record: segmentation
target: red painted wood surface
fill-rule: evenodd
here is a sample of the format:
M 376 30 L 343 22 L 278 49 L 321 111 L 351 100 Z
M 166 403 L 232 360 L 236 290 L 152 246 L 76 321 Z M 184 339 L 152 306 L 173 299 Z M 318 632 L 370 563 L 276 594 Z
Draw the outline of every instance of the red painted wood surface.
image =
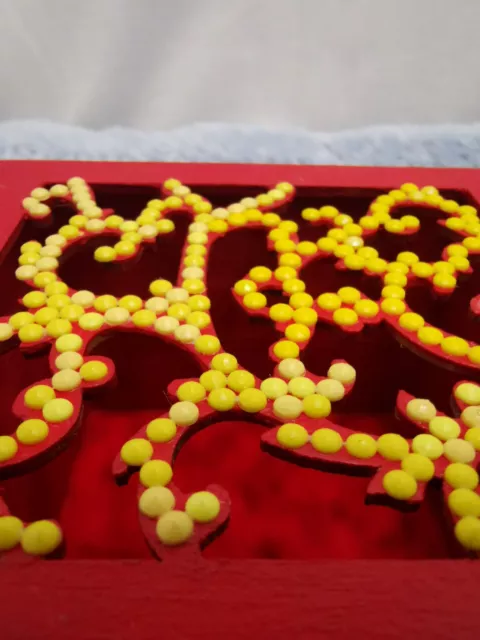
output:
M 0 565 L 0 626 L 2 638 L 48 637 L 97 638 L 151 637 L 180 638 L 254 637 L 349 638 L 353 637 L 408 638 L 422 634 L 427 638 L 476 638 L 480 632 L 476 595 L 480 578 L 480 564 L 467 561 L 349 561 L 319 560 L 305 562 L 269 560 L 212 560 L 193 566 L 175 567 L 148 561 L 66 560 L 61 562 L 33 563 L 17 567 Z M 285 179 L 299 187 L 366 188 L 387 190 L 407 181 L 434 185 L 441 189 L 464 189 L 480 202 L 480 172 L 472 170 L 403 169 L 313 167 L 200 165 L 183 164 L 171 165 L 118 163 L 0 162 L 0 249 L 13 240 L 22 214 L 20 202 L 32 188 L 44 183 L 61 182 L 76 174 L 95 184 L 155 185 L 171 175 L 201 191 L 201 185 L 239 185 L 265 187 Z

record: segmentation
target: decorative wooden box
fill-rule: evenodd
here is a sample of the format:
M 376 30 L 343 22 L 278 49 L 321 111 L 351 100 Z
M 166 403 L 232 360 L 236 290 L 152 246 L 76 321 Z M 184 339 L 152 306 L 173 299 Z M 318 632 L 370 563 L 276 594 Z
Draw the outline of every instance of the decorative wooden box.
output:
M 477 213 L 480 193 L 479 171 L 459 170 L 45 162 L 0 162 L 2 205 L 0 220 L 0 622 L 3 637 L 154 638 L 280 637 L 325 638 L 378 637 L 474 638 L 478 636 L 477 592 L 480 576 L 480 492 L 477 472 L 480 459 L 480 224 Z

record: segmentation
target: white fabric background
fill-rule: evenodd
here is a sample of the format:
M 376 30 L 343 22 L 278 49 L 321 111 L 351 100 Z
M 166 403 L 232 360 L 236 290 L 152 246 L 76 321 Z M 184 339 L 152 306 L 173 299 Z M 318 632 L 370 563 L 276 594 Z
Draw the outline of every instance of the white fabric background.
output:
M 143 129 L 163 129 L 200 121 L 239 122 L 279 127 L 296 126 L 319 130 L 334 130 L 381 123 L 412 123 L 471 122 L 480 120 L 480 0 L 0 0 L 0 119 L 40 118 L 97 128 L 118 124 Z

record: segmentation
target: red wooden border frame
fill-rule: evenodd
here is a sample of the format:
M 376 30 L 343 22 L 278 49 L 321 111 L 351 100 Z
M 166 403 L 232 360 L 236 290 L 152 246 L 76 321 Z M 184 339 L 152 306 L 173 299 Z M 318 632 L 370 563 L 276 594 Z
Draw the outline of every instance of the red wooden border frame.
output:
M 479 638 L 478 590 L 480 583 L 479 561 L 306 561 L 209 561 L 188 568 L 145 561 L 84 561 L 38 562 L 14 567 L 0 564 L 0 635 L 2 639 L 49 638 L 91 639 L 156 638 L 183 640 L 190 638 L 326 638 L 340 640 L 355 637 L 386 638 Z M 408 181 L 450 189 L 467 190 L 480 203 L 480 171 L 463 169 L 370 168 L 252 165 L 56 162 L 0 161 L 0 252 L 14 238 L 22 216 L 21 199 L 42 183 L 61 182 L 76 174 L 91 182 L 154 185 L 172 175 L 189 185 L 216 184 L 268 186 L 286 180 L 300 187 L 359 187 L 389 189 Z

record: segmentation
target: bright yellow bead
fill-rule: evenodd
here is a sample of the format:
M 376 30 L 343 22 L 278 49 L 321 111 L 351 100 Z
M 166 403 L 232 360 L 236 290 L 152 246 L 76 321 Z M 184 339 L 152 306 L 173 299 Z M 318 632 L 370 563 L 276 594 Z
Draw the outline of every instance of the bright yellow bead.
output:
M 306 397 L 315 393 L 316 387 L 314 382 L 308 378 L 302 376 L 296 377 L 290 379 L 288 383 L 288 392 L 294 396 L 302 399 Z
M 139 296 L 133 295 L 126 295 L 121 298 L 118 302 L 119 306 L 126 309 L 131 313 L 137 311 L 142 308 L 143 304 L 142 300 Z M 159 295 L 157 294 L 152 291 L 153 295 Z
M 14 548 L 20 541 L 23 533 L 23 524 L 21 520 L 13 516 L 4 515 L 0 517 L 0 551 L 7 551 Z
M 227 380 L 227 385 L 234 391 L 238 393 L 246 389 L 253 388 L 255 385 L 255 379 L 253 375 L 249 372 L 244 370 L 237 369 L 229 374 Z
M 264 283 L 269 281 L 272 277 L 272 271 L 266 267 L 259 266 L 251 269 L 249 273 L 250 278 L 255 282 Z
M 285 266 L 290 267 L 296 269 L 300 267 L 302 263 L 302 259 L 297 254 L 293 253 L 284 253 L 279 256 L 279 266 Z
M 453 274 L 455 270 L 453 266 L 449 262 L 441 261 L 436 261 L 433 266 L 435 274 L 436 273 L 444 273 Z
M 192 381 L 188 381 L 179 386 L 177 392 L 177 396 L 180 401 L 187 401 L 195 403 L 195 404 L 203 400 L 206 396 L 206 392 L 204 386 L 198 382 Z
M 70 391 L 81 385 L 82 379 L 79 373 L 72 369 L 62 369 L 53 375 L 52 380 L 52 385 L 55 390 L 62 391 Z
M 36 323 L 40 325 L 45 326 L 52 320 L 58 316 L 58 310 L 47 307 L 38 310 L 35 314 L 34 319 Z
M 245 296 L 248 294 L 253 293 L 257 291 L 257 287 L 256 283 L 251 280 L 243 279 L 236 282 L 234 286 L 234 290 L 237 294 L 241 296 Z
M 188 514 L 182 511 L 170 510 L 159 518 L 156 527 L 156 534 L 160 541 L 167 546 L 176 546 L 185 543 L 192 536 L 194 529 L 194 525 L 192 520 Z
M 205 311 L 210 309 L 211 305 L 210 301 L 208 297 L 203 295 L 194 295 L 189 298 L 187 302 L 188 305 L 192 311 Z
M 364 216 L 359 220 L 359 224 L 363 230 L 374 230 L 378 229 L 379 225 L 379 222 L 375 217 L 371 216 Z
M 22 254 L 25 253 L 39 253 L 39 252 L 42 247 L 41 243 L 37 241 L 29 241 L 23 244 L 22 243 L 20 250 Z
M 434 405 L 428 400 L 424 399 L 412 399 L 407 403 L 406 410 L 407 416 L 413 420 L 420 422 L 428 422 L 436 416 L 436 409 Z
M 311 307 L 314 301 L 312 296 L 306 293 L 302 292 L 297 292 L 290 296 L 289 302 L 290 306 L 294 309 L 299 309 L 303 307 Z
M 379 308 L 378 304 L 370 300 L 362 299 L 355 303 L 354 310 L 360 318 L 372 318 L 379 314 Z
M 284 420 L 287 419 L 295 419 L 299 417 L 303 410 L 303 402 L 298 398 L 287 394 L 279 397 L 274 400 L 273 407 L 274 414 L 278 417 Z
M 355 380 L 356 376 L 356 372 L 354 368 L 347 363 L 333 363 L 328 370 L 327 374 L 328 378 L 336 380 L 344 384 L 352 384 Z
M 293 320 L 297 323 L 311 327 L 316 325 L 318 319 L 318 315 L 316 311 L 310 308 L 299 308 L 294 311 L 293 316 Z M 299 293 L 294 295 L 300 295 Z
M 397 257 L 397 261 L 402 263 L 408 266 L 410 266 L 418 262 L 419 260 L 418 256 L 415 253 L 407 251 L 406 251 L 399 253 Z
M 47 299 L 45 293 L 38 291 L 32 291 L 28 293 L 23 297 L 23 304 L 28 308 L 37 309 L 45 305 Z
M 407 277 L 403 273 L 397 272 L 388 272 L 384 277 L 384 281 L 385 285 L 393 285 L 399 287 L 405 287 L 407 283 Z M 401 263 L 397 263 L 400 265 L 405 266 Z
M 186 321 L 188 324 L 198 328 L 198 329 L 202 329 L 208 326 L 211 322 L 211 318 L 207 313 L 200 311 L 195 311 L 186 316 Z M 210 347 L 213 348 L 213 341 L 209 340 Z
M 87 331 L 96 331 L 104 325 L 105 321 L 104 316 L 98 313 L 93 312 L 89 312 L 82 315 L 79 319 L 78 323 L 81 328 Z
M 381 308 L 387 315 L 396 316 L 402 315 L 405 311 L 406 307 L 405 303 L 401 300 L 397 298 L 384 298 L 381 303 Z
M 410 215 L 404 215 L 400 220 L 404 227 L 408 229 L 418 229 L 420 226 L 420 221 L 416 216 Z
M 49 431 L 48 425 L 43 420 L 37 419 L 28 419 L 21 423 L 17 428 L 16 435 L 19 442 L 25 445 L 34 445 L 44 441 L 48 435 Z
M 66 306 L 61 309 L 59 314 L 60 318 L 68 320 L 71 322 L 77 322 L 79 319 L 85 312 L 83 307 L 75 304 L 71 304 Z M 55 311 L 57 314 L 57 310 L 50 309 L 51 311 Z
M 47 520 L 42 520 L 33 523 L 24 528 L 21 540 L 21 545 L 24 552 L 30 555 L 39 556 L 47 555 L 53 552 L 62 542 L 62 533 L 57 524 Z
M 453 438 L 444 443 L 444 456 L 451 462 L 471 463 L 475 459 L 476 453 L 474 446 L 466 440 Z
M 171 481 L 173 474 L 171 466 L 166 461 L 160 460 L 148 460 L 142 464 L 139 475 L 141 484 L 146 487 L 165 486 Z
M 401 460 L 407 456 L 409 452 L 409 444 L 402 436 L 392 433 L 380 435 L 377 441 L 378 452 L 385 458 L 389 460 Z
M 103 379 L 108 373 L 108 367 L 104 362 L 95 360 L 90 360 L 83 364 L 80 369 L 80 374 L 83 380 L 87 382 L 94 382 Z
M 321 453 L 330 454 L 338 452 L 343 447 L 343 441 L 340 435 L 334 430 L 327 428 L 322 428 L 317 430 L 311 435 L 311 439 L 310 441 L 313 448 Z
M 52 387 L 45 385 L 35 385 L 27 390 L 24 396 L 24 403 L 26 407 L 37 410 L 42 409 L 46 403 L 54 399 L 55 397 L 55 393 Z
M 33 281 L 36 287 L 45 288 L 49 284 L 54 283 L 57 279 L 56 274 L 51 272 L 39 272 L 34 276 Z
M 277 442 L 282 446 L 288 449 L 297 449 L 303 446 L 308 442 L 309 438 L 307 430 L 301 425 L 293 423 L 286 423 L 279 428 L 276 435 Z
M 338 401 L 342 399 L 345 394 L 345 390 L 343 384 L 337 380 L 327 378 L 322 380 L 316 385 L 316 389 L 317 393 L 326 397 L 331 401 Z
M 393 298 L 401 300 L 405 299 L 405 290 L 399 286 L 391 285 L 386 285 L 382 290 L 381 294 L 383 298 Z
M 218 352 L 221 347 L 220 342 L 217 337 L 210 335 L 204 335 L 197 338 L 195 342 L 195 347 L 196 351 L 204 355 L 212 355 Z
M 308 417 L 317 419 L 327 417 L 331 412 L 331 404 L 329 399 L 324 396 L 314 393 L 316 394 L 309 395 L 303 399 L 303 411 Z
M 248 308 L 253 310 L 257 310 L 265 308 L 267 304 L 266 296 L 258 292 L 251 292 L 253 293 L 248 293 L 244 296 L 243 301 L 244 305 Z
M 455 397 L 465 404 L 470 405 L 480 405 L 480 385 L 472 383 L 462 383 L 456 387 L 454 393 Z
M 172 232 L 175 228 L 173 221 L 168 219 L 161 219 L 156 223 L 157 231 L 161 234 L 166 234 Z
M 186 427 L 191 425 L 198 421 L 199 411 L 196 405 L 189 401 L 181 401 L 174 404 L 170 407 L 169 414 L 170 419 L 174 421 L 177 426 Z
M 339 213 L 338 209 L 335 207 L 328 205 L 324 206 L 322 206 L 319 210 L 320 218 L 325 219 L 334 219 Z
M 457 271 L 462 272 L 467 272 L 470 268 L 470 263 L 468 259 L 460 256 L 453 256 L 448 259 L 448 263 Z
M 208 392 L 214 389 L 218 389 L 226 387 L 227 383 L 227 379 L 224 373 L 215 370 L 211 370 L 203 373 L 200 377 L 200 383 Z
M 36 253 L 25 253 L 20 255 L 19 261 L 18 261 L 20 265 L 25 266 L 31 266 L 35 265 L 40 258 L 40 254 Z
M 339 244 L 335 249 L 333 253 L 334 253 L 335 257 L 339 258 L 340 259 L 345 259 L 348 255 L 353 256 L 355 251 L 354 248 L 346 244 Z
M 389 232 L 390 233 L 402 233 L 405 229 L 404 223 L 400 220 L 394 219 L 390 219 L 385 221 L 384 226 L 385 230 Z
M 417 483 L 414 477 L 402 470 L 392 470 L 387 472 L 383 478 L 383 486 L 387 494 L 398 500 L 409 500 L 417 493 Z
M 104 247 L 99 247 L 95 250 L 94 255 L 94 259 L 98 262 L 104 263 L 111 262 L 115 260 L 117 256 L 116 250 L 112 247 L 108 246 L 102 246 Z
M 168 280 L 159 279 L 161 280 L 156 280 L 151 283 L 149 287 L 150 293 L 155 296 L 164 296 L 167 292 L 172 289 L 172 285 Z
M 402 469 L 416 480 L 423 482 L 427 482 L 432 479 L 435 473 L 435 467 L 431 459 L 423 455 L 412 453 L 403 458 L 401 464 Z
M 267 402 L 267 398 L 264 392 L 258 389 L 252 388 L 241 390 L 238 399 L 238 406 L 244 411 L 250 413 L 256 413 L 263 410 L 266 406 Z
M 107 295 L 102 295 L 96 298 L 93 305 L 96 311 L 101 313 L 105 313 L 109 309 L 116 307 L 118 302 L 116 296 L 105 294 Z
M 419 314 L 411 312 L 406 312 L 400 316 L 399 321 L 399 325 L 404 329 L 408 331 L 416 332 L 424 326 L 425 322 L 423 318 Z
M 124 220 L 122 217 L 115 215 L 110 215 L 112 216 L 108 216 L 105 220 L 106 226 L 109 229 L 117 229 L 123 224 Z
M 13 330 L 11 326 L 7 323 L 0 323 L 0 342 L 3 342 L 9 340 L 13 335 Z
M 430 421 L 428 425 L 430 433 L 441 440 L 444 441 L 454 438 L 458 438 L 460 434 L 460 427 L 456 421 L 451 418 L 444 416 L 436 416 Z
M 153 448 L 151 444 L 148 440 L 140 438 L 135 438 L 128 441 L 122 446 L 120 454 L 122 460 L 129 466 L 142 466 L 148 461 L 149 461 L 153 454 Z
M 417 336 L 420 341 L 424 344 L 431 345 L 435 346 L 441 343 L 443 339 L 443 334 L 440 330 L 433 327 L 423 327 L 418 330 Z
M 433 282 L 434 286 L 438 288 L 443 290 L 447 290 L 454 289 L 457 281 L 455 277 L 447 273 L 436 273 L 433 277 Z
M 352 309 L 342 308 L 334 311 L 333 316 L 333 321 L 337 324 L 341 326 L 350 326 L 355 325 L 358 321 L 358 316 L 356 312 Z
M 473 446 L 476 451 L 480 451 L 480 427 L 472 427 L 474 428 L 469 428 L 465 434 L 464 439 L 468 442 Z M 480 410 L 477 409 L 477 414 L 479 424 L 480 422 Z M 469 409 L 467 409 L 462 414 L 462 418 L 464 413 Z M 463 420 L 466 423 L 465 417 Z
M 147 425 L 146 434 L 149 440 L 156 443 L 170 442 L 175 436 L 177 432 L 176 425 L 171 419 L 163 418 L 158 418 L 153 420 Z
M 347 268 L 351 270 L 362 270 L 365 266 L 365 259 L 360 256 L 356 255 L 349 255 L 344 258 L 344 263 Z
M 470 361 L 475 364 L 480 365 L 480 346 L 476 345 L 478 346 L 471 347 L 468 352 L 467 356 Z
M 444 479 L 449 485 L 455 489 L 462 488 L 473 490 L 477 488 L 479 481 L 479 477 L 477 472 L 474 468 L 467 464 L 458 462 L 454 462 L 447 466 L 444 473 Z
M 70 240 L 76 238 L 79 234 L 80 236 L 80 232 L 78 228 L 72 225 L 64 225 L 58 230 L 58 234 L 62 236 L 67 240 Z
M 83 362 L 83 357 L 79 354 L 72 351 L 68 351 L 61 354 L 56 358 L 55 363 L 55 367 L 60 370 L 67 369 L 71 369 L 75 370 L 79 369 Z
M 204 283 L 201 279 L 195 278 L 188 278 L 183 281 L 182 286 L 188 293 L 193 295 L 200 294 L 204 292 L 206 287 Z
M 38 324 L 33 323 L 24 326 L 19 329 L 18 334 L 19 340 L 23 343 L 33 343 L 38 342 L 43 339 L 45 332 L 44 328 Z
M 13 458 L 16 454 L 18 450 L 18 445 L 16 441 L 13 437 L 5 435 L 0 435 L 0 463 L 7 461 Z
M 209 394 L 207 400 L 209 405 L 214 409 L 218 411 L 228 411 L 232 409 L 236 404 L 237 398 L 235 393 L 231 389 L 225 388 L 214 388 Z
M 268 399 L 275 399 L 282 396 L 287 395 L 288 391 L 288 387 L 287 383 L 283 380 L 275 377 L 271 377 L 266 379 L 261 383 L 260 388 L 265 395 Z
M 301 280 L 296 278 L 292 278 L 283 282 L 282 287 L 283 291 L 289 294 L 293 294 L 304 291 L 306 287 L 305 283 Z
M 297 344 L 291 341 L 287 340 L 281 340 L 275 344 L 273 348 L 273 352 L 276 357 L 281 360 L 289 358 L 298 358 L 300 350 Z
M 126 240 L 121 240 L 115 244 L 113 248 L 117 256 L 127 257 L 131 256 L 135 254 L 137 250 L 137 246 L 133 242 Z
M 135 326 L 141 328 L 150 327 L 155 323 L 156 319 L 156 314 L 152 311 L 145 309 L 137 311 L 132 315 L 132 321 Z
M 142 237 L 138 232 L 134 231 L 128 231 L 130 232 L 123 233 L 121 237 L 121 241 L 131 243 L 134 245 L 139 245 L 142 241 Z
M 69 419 L 73 414 L 74 409 L 73 405 L 69 400 L 62 398 L 54 398 L 56 399 L 49 400 L 43 407 L 42 411 L 43 417 L 47 422 L 54 423 L 62 422 Z
M 175 499 L 174 495 L 170 490 L 163 486 L 152 486 L 145 490 L 140 497 L 139 502 L 139 511 L 144 515 L 150 518 L 158 518 L 173 509 L 175 505 Z
M 91 307 L 93 304 L 95 299 L 95 295 L 91 292 L 85 290 L 77 291 L 77 292 L 71 296 L 71 302 L 75 304 L 79 304 L 81 306 L 85 308 Z
M 453 336 L 450 336 L 442 339 L 440 346 L 443 352 L 453 356 L 460 357 L 465 356 L 468 352 L 470 348 L 468 342 L 461 338 Z
M 292 341 L 296 343 L 302 343 L 308 341 L 310 337 L 310 331 L 306 325 L 293 323 L 287 326 L 285 330 L 285 335 L 287 339 Z
M 329 237 L 320 238 L 317 242 L 317 246 L 320 251 L 327 254 L 331 254 L 336 249 L 338 245 L 337 241 L 333 238 Z
M 349 454 L 356 458 L 365 459 L 373 458 L 377 451 L 377 446 L 375 440 L 369 435 L 360 433 L 356 433 L 349 436 L 345 442 L 345 446 Z
M 355 288 L 346 286 L 339 289 L 337 293 L 340 300 L 346 304 L 350 304 L 352 305 L 359 300 L 360 300 L 361 296 L 360 292 Z
M 307 241 L 303 241 L 298 244 L 296 249 L 299 254 L 303 256 L 311 256 L 316 254 L 318 250 L 317 245 L 313 242 Z
M 432 276 L 434 272 L 433 266 L 425 262 L 418 262 L 412 265 L 412 271 L 417 277 L 422 278 L 428 278 Z
M 212 492 L 202 491 L 192 494 L 187 500 L 185 506 L 185 511 L 194 522 L 205 523 L 212 522 L 218 515 L 220 511 L 220 503 L 217 497 Z
M 83 344 L 83 340 L 79 335 L 75 334 L 66 334 L 58 337 L 55 343 L 56 350 L 61 353 L 69 351 L 78 351 L 82 348 Z
M 455 515 L 460 517 L 471 516 L 476 518 L 480 517 L 480 496 L 473 491 L 463 488 L 452 490 L 448 497 L 448 504 L 449 508 Z
M 285 266 L 281 266 L 276 269 L 274 273 L 275 278 L 281 282 L 283 282 L 289 279 L 296 277 L 297 273 L 295 269 L 291 267 Z
M 293 310 L 288 304 L 279 303 L 272 306 L 269 310 L 269 314 L 270 318 L 276 322 L 282 323 L 287 322 L 292 318 L 293 314 Z
M 340 309 L 342 302 L 340 298 L 337 294 L 331 293 L 325 293 L 320 295 L 317 299 L 317 303 L 320 308 L 327 311 L 334 311 Z
M 443 443 L 438 438 L 428 434 L 418 434 L 412 441 L 412 449 L 414 452 L 433 460 L 438 459 L 443 453 Z
M 387 262 L 380 258 L 373 258 L 367 260 L 365 265 L 367 270 L 372 273 L 376 274 L 380 274 L 384 273 L 387 269 Z
M 178 320 L 184 320 L 191 315 L 191 311 L 189 306 L 184 303 L 174 303 L 168 308 L 167 312 L 168 316 L 169 316 Z
M 467 237 L 469 238 L 465 238 L 462 242 L 463 246 L 468 249 L 469 253 L 476 253 L 480 251 L 480 238 L 478 237 Z
M 460 519 L 455 526 L 455 535 L 460 544 L 469 550 L 474 551 L 480 551 L 480 519 L 471 516 L 467 516 Z
M 27 312 L 19 312 L 12 315 L 8 321 L 10 325 L 13 329 L 18 330 L 23 327 L 34 322 L 34 317 L 31 313 Z

